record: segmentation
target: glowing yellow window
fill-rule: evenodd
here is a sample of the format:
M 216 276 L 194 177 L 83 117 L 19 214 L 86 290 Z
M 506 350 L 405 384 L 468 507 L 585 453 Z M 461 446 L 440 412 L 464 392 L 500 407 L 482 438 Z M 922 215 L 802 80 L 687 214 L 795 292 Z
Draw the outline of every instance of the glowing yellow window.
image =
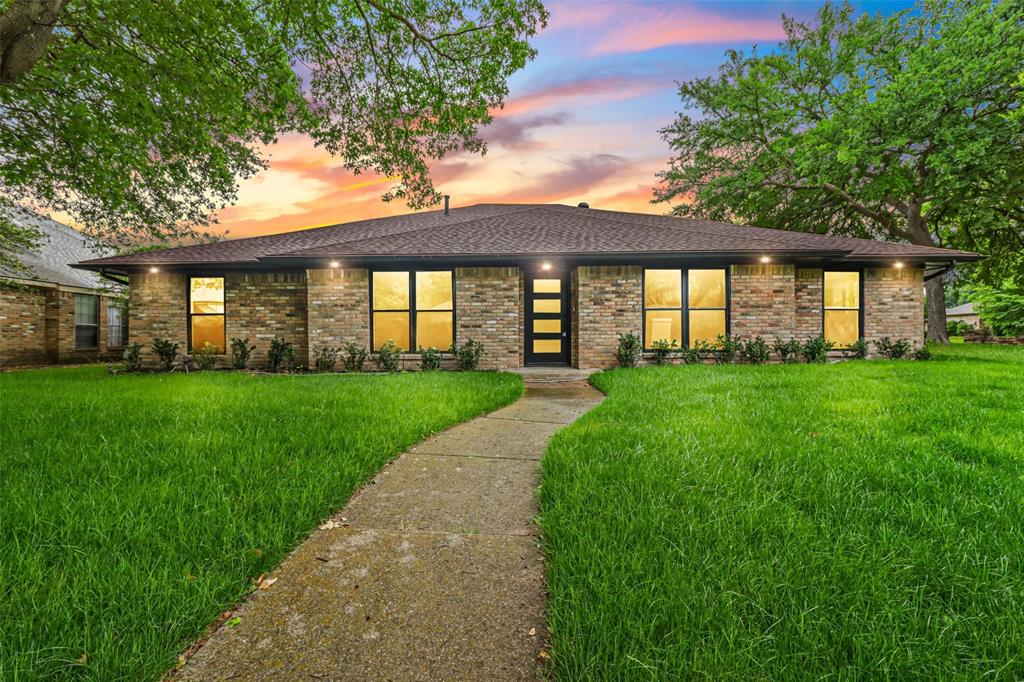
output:
M 534 313 L 561 313 L 561 299 L 534 299 Z
M 688 275 L 688 305 L 692 308 L 725 308 L 725 270 L 689 270 Z
M 189 282 L 189 307 L 188 311 L 191 351 L 198 351 L 208 343 L 216 347 L 222 353 L 225 349 L 225 292 L 224 277 L 190 277 Z
M 647 269 L 645 273 L 645 306 L 651 308 L 678 308 L 682 305 L 681 282 L 681 270 L 665 270 Z
M 535 339 L 533 343 L 533 353 L 562 353 L 562 343 L 560 339 Z
M 680 310 L 648 310 L 645 315 L 645 337 L 647 347 L 651 347 L 654 341 L 666 341 L 670 343 L 674 340 L 678 345 L 682 343 L 682 315 Z
M 719 335 L 725 335 L 726 331 L 725 310 L 691 310 L 689 314 L 689 334 L 691 347 L 697 341 L 715 342 Z
M 373 350 L 378 352 L 387 340 L 393 341 L 400 349 L 409 350 L 409 312 L 374 312 L 373 317 L 374 328 L 373 333 Z
M 561 279 L 533 279 L 533 289 L 535 293 L 561 293 Z
M 823 333 L 826 340 L 832 342 L 838 348 L 850 347 L 860 336 L 859 322 L 860 318 L 860 273 L 855 271 L 825 271 L 823 279 L 823 306 L 824 310 Z
M 534 319 L 534 333 L 561 333 L 561 319 Z

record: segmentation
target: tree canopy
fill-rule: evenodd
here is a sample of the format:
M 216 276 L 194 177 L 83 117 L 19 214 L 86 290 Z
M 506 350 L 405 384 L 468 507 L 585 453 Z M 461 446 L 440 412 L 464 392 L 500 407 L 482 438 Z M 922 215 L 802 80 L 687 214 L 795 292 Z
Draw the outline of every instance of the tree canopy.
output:
M 540 0 L 183 0 L 153 3 L 130 0 L 0 0 L 0 190 L 4 199 L 68 213 L 92 235 L 114 242 L 189 237 L 211 222 L 215 212 L 235 199 L 239 179 L 251 176 L 266 166 L 260 149 L 284 132 L 304 132 L 354 172 L 372 171 L 397 179 L 384 198 L 404 197 L 413 208 L 434 203 L 439 198 L 428 176 L 427 161 L 457 150 L 484 151 L 476 132 L 507 94 L 507 78 L 536 54 L 528 41 L 548 18 Z
M 656 192 L 656 201 L 671 202 L 676 214 L 725 220 L 734 219 L 766 227 L 892 240 L 977 251 L 991 256 L 978 267 L 978 278 L 989 281 L 1012 277 L 1024 283 L 1020 254 L 1024 248 L 1024 116 L 1020 116 L 1024 79 L 1024 4 L 1010 0 L 924 1 L 913 9 L 888 16 L 856 15 L 850 4 L 823 6 L 812 23 L 783 18 L 786 40 L 769 53 L 730 51 L 717 75 L 680 84 L 683 111 L 662 133 L 675 154 Z M 929 287 L 929 336 L 945 339 L 942 283 L 937 278 Z

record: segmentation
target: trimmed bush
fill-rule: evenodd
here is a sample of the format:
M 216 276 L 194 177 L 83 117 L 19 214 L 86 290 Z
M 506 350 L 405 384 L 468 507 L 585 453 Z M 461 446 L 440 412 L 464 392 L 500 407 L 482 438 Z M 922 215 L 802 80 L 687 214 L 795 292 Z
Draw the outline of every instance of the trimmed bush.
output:
M 160 361 L 161 369 L 168 372 L 172 370 L 180 347 L 180 343 L 175 343 L 163 338 L 155 337 L 152 343 L 152 348 L 154 352 L 158 357 Z
M 807 363 L 824 363 L 827 359 L 827 353 L 834 348 L 834 343 L 830 341 L 826 341 L 823 336 L 819 336 L 806 342 L 800 347 L 800 353 Z
M 381 369 L 386 372 L 396 372 L 400 370 L 401 358 L 402 350 L 390 339 L 385 342 L 377 353 L 376 358 L 376 362 Z
M 642 342 L 640 336 L 634 333 L 627 333 L 619 336 L 615 356 L 620 367 L 635 367 L 642 356 Z
M 438 370 L 441 365 L 442 355 L 440 351 L 432 347 L 426 349 L 420 348 L 421 358 L 421 370 L 428 371 Z
M 368 349 L 364 346 L 354 343 L 349 343 L 344 346 L 344 356 L 343 365 L 346 372 L 359 372 L 363 371 L 365 363 L 369 355 Z
M 323 347 L 318 347 L 314 349 L 314 366 L 317 372 L 330 372 L 334 371 L 337 359 L 341 351 L 341 349 L 335 347 L 325 346 Z
M 233 338 L 230 340 L 231 352 L 231 365 L 233 369 L 240 370 L 246 369 L 248 361 L 256 346 L 249 344 L 249 338 Z
M 203 345 L 201 349 L 193 354 L 193 360 L 199 370 L 211 370 L 214 368 L 217 358 L 220 354 L 220 347 L 207 341 Z
M 293 369 L 295 354 L 293 344 L 280 337 L 274 337 L 271 341 L 270 347 L 268 351 L 268 363 L 272 372 L 289 372 Z
M 475 370 L 484 351 L 484 347 L 482 343 L 477 342 L 472 339 L 468 339 L 462 346 L 454 347 L 454 352 L 459 368 L 463 370 Z

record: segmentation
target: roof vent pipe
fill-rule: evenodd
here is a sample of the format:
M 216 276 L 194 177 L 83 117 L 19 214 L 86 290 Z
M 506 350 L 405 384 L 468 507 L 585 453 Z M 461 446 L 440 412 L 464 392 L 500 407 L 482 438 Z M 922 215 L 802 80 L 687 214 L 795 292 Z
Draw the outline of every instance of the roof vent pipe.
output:
M 578 208 L 589 208 L 589 204 L 586 202 L 581 202 L 578 204 Z
M 443 198 L 444 198 L 444 215 L 449 215 L 449 207 L 450 195 L 445 194 Z

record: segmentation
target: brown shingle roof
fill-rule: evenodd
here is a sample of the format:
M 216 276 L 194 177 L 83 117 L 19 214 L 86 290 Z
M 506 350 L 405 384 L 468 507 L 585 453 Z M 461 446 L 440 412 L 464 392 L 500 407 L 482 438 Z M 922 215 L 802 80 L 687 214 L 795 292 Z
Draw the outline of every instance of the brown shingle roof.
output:
M 84 261 L 83 265 L 90 268 L 126 266 L 255 263 L 286 259 L 298 260 L 333 257 L 503 256 L 664 254 L 737 254 L 788 253 L 853 260 L 886 257 L 939 261 L 972 260 L 980 257 L 975 254 L 928 247 L 769 229 L 709 221 L 555 205 L 485 204 L 453 209 L 449 215 L 436 211 L 361 221 L 292 232 Z

